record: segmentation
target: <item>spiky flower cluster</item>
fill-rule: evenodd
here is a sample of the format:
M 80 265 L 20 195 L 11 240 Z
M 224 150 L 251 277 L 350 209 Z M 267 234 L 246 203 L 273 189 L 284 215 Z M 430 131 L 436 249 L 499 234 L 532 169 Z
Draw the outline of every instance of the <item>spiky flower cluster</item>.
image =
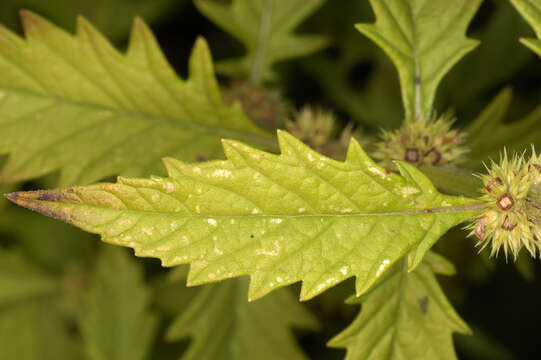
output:
M 451 113 L 447 113 L 439 118 L 433 117 L 425 118 L 410 122 L 405 122 L 398 130 L 392 131 L 383 131 L 381 137 L 381 141 L 377 144 L 377 148 L 373 155 L 386 168 L 391 169 L 394 167 L 393 160 L 397 160 L 406 161 L 418 166 L 425 164 L 431 165 L 454 164 L 458 164 L 464 160 L 463 156 L 468 150 L 461 145 L 464 139 L 463 134 L 452 128 L 454 120 Z
M 523 156 L 516 156 L 510 160 L 505 152 L 500 164 L 493 162 L 488 170 L 488 174 L 480 176 L 484 186 L 483 190 L 484 194 L 481 198 L 486 204 L 486 211 L 468 227 L 471 231 L 470 235 L 475 235 L 479 240 L 478 246 L 484 249 L 489 243 L 492 245 L 491 256 L 497 255 L 502 246 L 506 257 L 511 252 L 516 259 L 521 248 L 525 247 L 534 258 L 541 249 L 541 203 L 532 195 L 541 189 L 541 159 L 532 151 L 532 156 L 527 162 Z

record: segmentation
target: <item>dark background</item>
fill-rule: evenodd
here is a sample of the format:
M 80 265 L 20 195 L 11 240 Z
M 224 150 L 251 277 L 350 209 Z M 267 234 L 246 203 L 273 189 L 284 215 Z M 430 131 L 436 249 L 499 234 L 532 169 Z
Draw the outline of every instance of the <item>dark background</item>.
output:
M 300 31 L 323 34 L 331 37 L 332 45 L 320 53 L 278 64 L 280 81 L 272 86 L 277 87 L 299 107 L 307 103 L 328 107 L 336 111 L 342 124 L 353 122 L 369 133 L 376 132 L 379 127 L 394 128 L 402 122 L 402 109 L 397 74 L 388 58 L 373 44 L 352 28 L 354 23 L 374 21 L 367 1 L 328 0 L 326 4 L 300 27 Z M 539 359 L 539 325 L 541 321 L 541 269 L 538 261 L 521 258 L 518 265 L 500 258 L 495 261 L 487 259 L 485 255 L 478 256 L 472 239 L 465 239 L 465 231 L 454 230 L 438 243 L 436 249 L 454 262 L 458 270 L 457 277 L 440 279 L 446 293 L 458 312 L 475 331 L 474 337 L 455 336 L 457 351 L 460 359 Z M 511 86 L 515 94 L 508 121 L 518 120 L 534 109 L 541 97 L 541 60 L 517 41 L 520 36 L 532 36 L 531 30 L 507 1 L 486 0 L 469 28 L 469 36 L 483 40 L 481 46 L 462 60 L 443 81 L 438 93 L 436 108 L 441 112 L 452 106 L 456 110 L 458 126 L 463 126 L 474 119 L 488 102 L 504 87 Z M 211 23 L 188 1 L 164 1 L 123 0 L 107 5 L 107 1 L 75 1 L 3 0 L 0 4 L 0 22 L 16 31 L 21 32 L 16 10 L 23 7 L 34 11 L 73 31 L 76 14 L 82 14 L 90 20 L 121 48 L 126 47 L 130 21 L 138 13 L 148 21 L 170 62 L 182 77 L 186 76 L 187 59 L 196 37 L 202 35 L 209 41 L 215 59 L 225 59 L 243 52 L 242 45 Z M 323 321 L 323 333 L 298 333 L 302 345 L 312 359 L 341 359 L 344 351 L 325 348 L 325 342 L 348 325 L 356 315 L 357 309 L 342 303 L 353 291 L 353 282 L 347 282 L 307 303 Z M 150 274 L 160 271 L 156 263 L 143 259 Z M 173 353 L 183 346 L 168 345 Z M 226 87 L 229 79 L 219 78 Z M 22 188 L 33 188 L 33 184 L 25 184 Z

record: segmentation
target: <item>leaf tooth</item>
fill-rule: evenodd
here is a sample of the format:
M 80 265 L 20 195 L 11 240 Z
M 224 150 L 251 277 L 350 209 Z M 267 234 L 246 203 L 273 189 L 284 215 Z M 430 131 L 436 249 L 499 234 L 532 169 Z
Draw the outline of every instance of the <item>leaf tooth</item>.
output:
M 346 163 L 351 163 L 356 165 L 360 165 L 365 167 L 368 160 L 372 165 L 377 166 L 368 156 L 364 150 L 355 138 L 351 137 L 347 152 L 346 159 Z
M 321 277 L 319 281 L 315 282 L 310 281 L 306 280 L 302 282 L 301 290 L 300 295 L 300 301 L 306 301 L 311 299 L 325 291 L 330 288 L 333 287 L 343 281 L 345 277 L 339 274 L 331 273 L 327 274 L 326 278 Z
M 188 62 L 190 78 L 192 80 L 201 87 L 207 86 L 208 87 L 205 91 L 208 96 L 212 97 L 212 101 L 220 103 L 222 102 L 218 85 L 216 78 L 214 76 L 214 68 L 213 61 L 209 46 L 206 40 L 200 35 L 196 40 Z
M 158 75 L 156 76 L 174 78 L 183 81 L 175 72 L 167 60 L 155 36 L 144 20 L 140 17 L 136 17 L 133 22 L 130 37 L 127 55 L 129 59 L 141 65 L 151 69 Z
M 166 169 L 168 175 L 173 178 L 178 178 L 182 176 L 184 168 L 188 165 L 184 162 L 170 157 L 166 157 L 161 159 Z
M 260 150 L 251 147 L 241 142 L 224 139 L 222 141 L 223 148 L 227 158 L 236 168 L 240 168 L 245 167 L 248 163 L 253 165 L 254 161 L 258 165 L 263 159 L 276 157 L 276 156 Z
M 25 35 L 28 39 L 34 38 L 53 30 L 62 31 L 54 26 L 54 25 L 38 15 L 30 11 L 26 10 L 21 10 L 20 15 L 23 28 Z
M 238 168 L 246 166 L 246 161 L 245 156 L 251 154 L 251 156 L 261 156 L 257 153 L 263 153 L 251 148 L 240 142 L 235 141 L 226 139 L 222 139 L 222 146 L 227 159 Z
M 128 56 L 138 56 L 145 55 L 146 52 L 156 52 L 161 53 L 161 49 L 157 45 L 155 37 L 143 19 L 139 17 L 135 17 L 133 21 L 130 36 L 128 50 Z M 150 47 L 150 49 L 146 50 L 146 46 Z

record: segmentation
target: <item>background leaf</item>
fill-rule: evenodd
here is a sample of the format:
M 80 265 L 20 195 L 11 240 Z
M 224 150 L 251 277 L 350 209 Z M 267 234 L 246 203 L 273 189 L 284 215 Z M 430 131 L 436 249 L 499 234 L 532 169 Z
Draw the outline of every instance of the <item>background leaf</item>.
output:
M 291 328 L 304 329 L 317 329 L 318 322 L 291 294 L 288 290 L 282 289 L 262 299 L 248 303 L 246 299 L 248 288 L 248 279 L 235 279 L 202 287 L 197 294 L 169 328 L 167 335 L 169 341 L 179 340 L 188 336 L 192 338 L 188 351 L 183 355 L 182 360 L 203 359 L 230 360 L 255 358 L 264 360 L 269 359 L 306 359 L 293 337 Z
M 421 0 L 370 0 L 376 16 L 376 24 L 357 24 L 357 29 L 374 41 L 386 52 L 395 64 L 399 74 L 405 111 L 405 119 L 409 121 L 422 117 L 426 117 L 432 110 L 436 90 L 440 81 L 456 62 L 477 45 L 477 41 L 465 38 L 464 34 L 468 25 L 480 4 L 481 0 L 459 0 L 451 2 L 446 0 L 425 1 Z
M 533 28 L 538 39 L 531 38 L 522 38 L 521 41 L 522 43 L 540 56 L 541 56 L 541 40 L 538 40 L 541 36 L 541 0 L 510 0 L 515 7 L 524 18 Z
M 96 267 L 86 301 L 87 308 L 81 319 L 81 328 L 85 347 L 89 360 L 131 360 L 146 359 L 153 341 L 157 324 L 157 319 L 148 309 L 151 298 L 150 290 L 145 286 L 141 267 L 120 248 L 103 247 L 97 261 Z
M 50 299 L 44 298 L 19 301 L 8 308 L 0 308 L 0 357 L 4 359 L 37 360 L 77 360 L 83 358 L 76 340 L 70 332 L 63 318 L 62 309 Z
M 508 0 L 487 0 L 483 2 L 486 11 L 480 10 L 474 19 L 471 27 L 468 32 L 469 36 L 479 39 L 480 43 L 477 49 L 470 53 L 459 62 L 445 78 L 438 93 L 446 106 L 457 108 L 458 121 L 463 121 L 465 117 L 470 120 L 472 116 L 485 106 L 488 98 L 492 97 L 494 93 L 515 80 L 532 61 L 533 54 L 517 42 L 517 38 L 530 31 L 528 26 L 516 12 Z M 444 106 L 440 101 L 438 105 Z M 468 137 L 468 141 L 473 139 Z
M 195 3 L 201 12 L 226 31 L 243 43 L 246 49 L 245 57 L 225 60 L 217 64 L 217 68 L 220 72 L 228 75 L 249 78 L 254 85 L 275 77 L 271 67 L 277 62 L 291 58 L 303 56 L 320 50 L 328 44 L 324 36 L 314 35 L 296 35 L 292 32 L 302 21 L 321 6 L 325 0 L 292 0 L 288 1 L 272 0 L 234 0 L 229 4 L 214 0 L 195 0 Z
M 45 273 L 35 265 L 26 260 L 20 252 L 12 250 L 5 250 L 0 248 L 0 306 L 4 306 L 10 303 L 16 303 L 39 296 L 54 294 L 59 284 L 57 280 Z
M 468 136 L 470 149 L 468 166 L 478 169 L 482 169 L 482 162 L 491 159 L 498 160 L 504 148 L 510 153 L 516 152 L 521 153 L 534 145 L 541 148 L 541 129 L 538 124 L 541 120 L 541 106 L 539 106 L 524 118 L 512 122 L 508 122 L 507 116 L 512 99 L 512 91 L 508 88 L 501 91 L 482 112 L 466 129 Z
M 423 263 L 413 272 L 407 272 L 407 267 L 397 263 L 386 277 L 379 282 L 372 290 L 360 298 L 353 298 L 349 303 L 362 304 L 361 313 L 349 327 L 330 341 L 330 346 L 347 348 L 346 360 L 361 359 L 365 360 L 386 359 L 391 360 L 408 359 L 456 359 L 451 336 L 453 332 L 470 333 L 469 328 L 456 313 L 440 288 L 435 277 L 435 273 L 450 275 L 454 273 L 454 267 L 441 257 L 432 253 L 428 253 Z
M 9 159 L 0 171 L 0 182 L 9 182 L 32 178 L 61 169 L 60 184 L 86 183 L 117 174 L 143 175 L 157 172 L 156 161 L 166 154 L 188 160 L 214 158 L 219 151 L 219 139 L 226 136 L 271 146 L 273 141 L 271 136 L 257 129 L 243 114 L 238 106 L 228 107 L 222 102 L 213 72 L 211 59 L 205 40 L 197 40 L 190 62 L 190 79 L 183 81 L 177 77 L 162 54 L 151 32 L 140 19 L 135 21 L 129 49 L 126 55 L 119 54 L 85 19 L 79 19 L 77 35 L 72 36 L 33 14 L 25 12 L 23 18 L 26 35 L 26 42 L 0 26 L 0 72 L 4 75 L 0 80 L 0 153 L 11 153 Z

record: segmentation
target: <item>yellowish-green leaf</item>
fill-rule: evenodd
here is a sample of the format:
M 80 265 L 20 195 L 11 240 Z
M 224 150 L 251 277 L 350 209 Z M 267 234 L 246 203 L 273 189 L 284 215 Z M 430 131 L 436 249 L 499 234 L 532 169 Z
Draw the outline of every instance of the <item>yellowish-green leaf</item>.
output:
M 541 0 L 510 0 L 511 2 L 528 23 L 531 25 L 536 34 L 537 38 L 520 38 L 522 43 L 540 56 L 541 56 L 541 40 L 538 38 L 541 38 Z
M 387 173 L 367 156 L 357 142 L 352 139 L 345 162 L 336 161 L 319 154 L 289 134 L 279 131 L 280 155 L 263 152 L 238 142 L 226 140 L 222 143 L 228 160 L 187 164 L 171 158 L 164 160 L 169 174 L 168 178 L 135 179 L 119 178 L 117 184 L 104 184 L 60 190 L 13 193 L 6 196 L 18 204 L 73 224 L 87 231 L 101 234 L 104 241 L 134 248 L 137 256 L 159 257 L 165 267 L 190 263 L 189 284 L 200 284 L 243 275 L 251 275 L 249 295 L 253 300 L 276 288 L 302 280 L 301 299 L 308 299 L 349 277 L 356 277 L 357 294 L 363 293 L 396 261 L 409 253 L 410 270 L 419 264 L 425 253 L 449 228 L 478 215 L 482 205 L 471 199 L 442 195 L 418 169 L 406 163 L 396 163 L 402 176 Z
M 326 39 L 318 35 L 296 35 L 292 32 L 302 21 L 321 6 L 325 0 L 234 0 L 229 4 L 216 0 L 194 0 L 199 10 L 226 31 L 243 43 L 246 49 L 246 56 L 239 58 L 231 59 L 220 62 L 217 66 L 218 71 L 228 75 L 249 77 L 253 83 L 258 84 L 262 81 L 274 78 L 272 66 L 277 62 L 287 59 L 306 55 L 322 49 L 327 45 Z
M 236 279 L 203 287 L 169 328 L 167 335 L 168 340 L 173 341 L 180 340 L 187 337 L 191 338 L 190 346 L 181 359 L 186 360 L 210 359 L 217 360 L 258 359 L 264 360 L 281 359 L 307 359 L 294 339 L 292 328 L 301 329 L 317 329 L 318 322 L 287 290 L 281 289 L 262 299 L 249 303 L 246 298 L 248 287 L 248 279 Z
M 352 299 L 349 303 L 362 304 L 361 313 L 349 327 L 330 341 L 329 346 L 347 349 L 346 360 L 362 359 L 367 360 L 383 359 L 388 360 L 409 360 L 413 359 L 434 360 L 456 360 L 452 339 L 452 332 L 470 333 L 469 328 L 454 310 L 439 286 L 434 274 L 454 274 L 454 267 L 444 259 L 433 253 L 428 253 L 423 262 L 415 271 L 408 273 L 406 267 L 396 264 L 386 277 L 369 292 L 362 297 Z
M 376 16 L 376 24 L 361 24 L 357 25 L 358 30 L 371 39 L 381 47 L 393 61 L 398 71 L 401 85 L 406 120 L 410 121 L 430 114 L 438 85 L 447 72 L 466 54 L 475 48 L 479 42 L 464 37 L 469 23 L 480 5 L 481 0 L 369 0 Z
M 191 161 L 218 157 L 220 153 L 219 139 L 229 137 L 272 147 L 272 136 L 261 131 L 251 124 L 238 105 L 231 107 L 224 105 L 219 92 L 208 47 L 203 39 L 197 41 L 190 60 L 188 80 L 179 79 L 163 55 L 152 33 L 140 19 L 135 20 L 127 54 L 120 53 L 94 28 L 82 18 L 78 19 L 76 36 L 69 34 L 31 13 L 24 12 L 22 17 L 26 36 L 24 40 L 0 26 L 0 154 L 10 154 L 8 161 L 0 170 L 0 183 L 28 179 L 61 169 L 60 184 L 88 183 L 108 176 L 122 174 L 132 176 L 148 175 L 160 170 L 157 165 L 161 157 L 168 155 Z
M 141 267 L 121 249 L 110 247 L 104 247 L 99 257 L 87 297 L 87 307 L 81 319 L 81 329 L 88 360 L 139 360 L 146 359 L 156 332 L 157 318 L 148 309 L 151 297 L 150 291 L 145 285 Z

